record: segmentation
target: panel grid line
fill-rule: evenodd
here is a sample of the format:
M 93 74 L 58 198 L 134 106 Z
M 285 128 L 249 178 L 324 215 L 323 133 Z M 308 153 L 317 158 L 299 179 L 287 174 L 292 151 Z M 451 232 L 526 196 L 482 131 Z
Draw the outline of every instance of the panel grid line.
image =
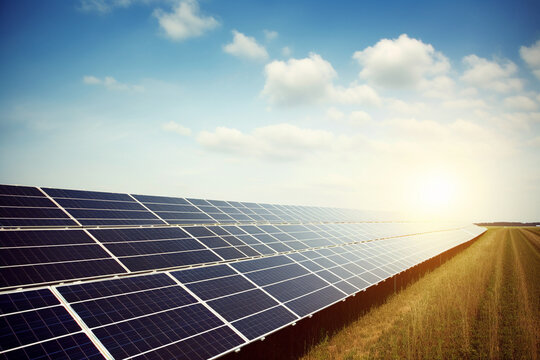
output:
M 82 330 L 105 358 L 109 360 L 114 360 L 113 356 L 109 352 L 106 348 L 101 342 L 94 334 L 78 314 L 65 299 L 55 287 L 51 286 L 49 288 L 57 299 L 58 299 L 63 306 L 81 328 Z

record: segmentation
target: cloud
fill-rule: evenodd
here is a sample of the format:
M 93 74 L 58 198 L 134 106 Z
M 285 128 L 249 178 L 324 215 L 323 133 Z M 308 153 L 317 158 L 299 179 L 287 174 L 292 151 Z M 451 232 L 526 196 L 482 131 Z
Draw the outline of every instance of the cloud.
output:
M 352 111 L 349 116 L 349 121 L 351 124 L 358 125 L 368 123 L 372 120 L 371 116 L 367 113 L 366 112 L 357 110 L 358 111 Z
M 165 123 L 161 126 L 163 130 L 176 133 L 183 136 L 190 136 L 192 132 L 190 131 L 192 130 L 179 124 L 173 121 L 169 121 L 171 122 Z
M 210 151 L 238 155 L 245 157 L 255 157 L 283 161 L 296 160 L 314 153 L 327 150 L 335 144 L 336 140 L 336 135 L 327 131 L 301 128 L 290 124 L 285 123 L 256 128 L 250 133 L 244 133 L 236 129 L 224 127 L 217 127 L 213 132 L 205 131 L 200 132 L 197 138 L 197 142 L 204 148 Z
M 337 109 L 332 107 L 327 110 L 326 115 L 330 120 L 339 122 L 354 126 L 361 125 L 371 122 L 372 118 L 369 114 L 363 111 L 353 111 L 348 115 Z
M 471 55 L 464 57 L 463 62 L 468 68 L 461 77 L 461 80 L 471 85 L 476 87 L 499 92 L 507 92 L 515 90 L 521 90 L 523 86 L 523 80 L 511 76 L 517 72 L 517 67 L 513 62 L 509 61 L 502 63 L 495 61 L 490 61 L 484 58 L 481 58 L 475 55 Z
M 339 110 L 333 107 L 332 107 L 327 110 L 326 115 L 329 119 L 334 120 L 340 120 L 344 118 L 345 116 L 345 114 Z
M 372 106 L 379 106 L 383 104 L 381 99 L 375 90 L 367 85 L 353 85 L 347 88 L 331 86 L 329 90 L 330 92 L 330 99 L 336 102 L 344 104 L 356 104 Z
M 127 91 L 144 92 L 145 88 L 140 85 L 131 85 L 119 82 L 114 78 L 110 76 L 107 76 L 102 79 L 96 77 L 91 75 L 87 75 L 83 77 L 83 83 L 88 85 L 92 85 L 97 86 L 95 85 L 103 86 L 109 90 L 120 91 Z
M 523 46 L 520 47 L 520 54 L 522 58 L 528 65 L 532 70 L 534 75 L 540 80 L 540 39 L 537 42 L 529 47 Z
M 174 40 L 181 41 L 186 39 L 203 35 L 206 31 L 211 30 L 218 26 L 219 22 L 212 16 L 204 16 L 199 13 L 200 11 L 199 6 L 196 0 L 184 0 L 175 5 L 172 12 L 168 13 L 160 9 L 156 9 L 153 14 L 157 18 L 160 25 L 168 37 Z
M 265 72 L 266 82 L 261 94 L 272 104 L 288 106 L 324 102 L 334 102 L 346 104 L 381 105 L 381 100 L 375 91 L 367 85 L 353 85 L 347 88 L 334 86 L 333 81 L 338 75 L 330 63 L 317 54 L 311 52 L 309 57 L 301 59 L 290 59 L 286 61 L 273 61 L 265 66 Z
M 450 66 L 448 60 L 442 53 L 435 51 L 432 45 L 423 43 L 422 41 L 408 37 L 406 34 L 402 34 L 396 39 L 382 39 L 373 46 L 368 47 L 361 51 L 356 51 L 353 56 L 363 68 L 360 72 L 360 77 L 377 86 L 390 87 L 412 87 L 416 86 L 427 76 L 443 74 L 449 70 Z
M 270 41 L 276 39 L 278 36 L 278 32 L 270 30 L 264 30 L 265 37 L 267 41 Z
M 227 45 L 223 46 L 223 50 L 228 53 L 234 56 L 256 60 L 264 60 L 268 58 L 268 54 L 266 50 L 263 46 L 259 45 L 253 37 L 249 37 L 233 29 L 233 41 Z
M 290 59 L 286 62 L 282 61 L 273 61 L 265 66 L 265 71 L 266 81 L 262 93 L 272 104 L 287 105 L 303 104 L 317 102 L 327 98 L 332 88 L 332 80 L 338 75 L 332 65 L 317 54 L 311 53 L 308 58 L 298 59 Z
M 424 96 L 432 98 L 443 99 L 451 97 L 453 95 L 455 88 L 455 81 L 451 78 L 447 76 L 443 75 L 444 76 L 437 76 L 432 79 L 424 79 L 419 83 L 419 88 L 423 93 Z
M 525 111 L 532 111 L 538 109 L 538 104 L 530 98 L 522 95 L 515 96 L 504 98 L 504 105 L 509 108 L 514 110 Z
M 103 81 L 94 76 L 84 76 L 83 78 L 83 82 L 86 84 L 94 85 L 97 84 L 101 84 L 102 82 Z
M 474 109 L 480 109 L 487 108 L 488 106 L 485 101 L 480 99 L 464 98 L 457 98 L 449 100 L 443 102 L 442 105 L 444 108 L 456 110 L 457 109 L 461 110 Z
M 292 49 L 291 51 L 290 47 L 286 46 L 284 47 L 283 47 L 281 51 L 282 55 L 282 56 L 287 57 L 289 57 L 292 53 Z
M 139 3 L 147 4 L 158 1 L 156 0 L 79 0 L 79 9 L 86 12 L 92 12 L 107 13 L 111 11 L 115 8 L 126 8 L 134 4 Z

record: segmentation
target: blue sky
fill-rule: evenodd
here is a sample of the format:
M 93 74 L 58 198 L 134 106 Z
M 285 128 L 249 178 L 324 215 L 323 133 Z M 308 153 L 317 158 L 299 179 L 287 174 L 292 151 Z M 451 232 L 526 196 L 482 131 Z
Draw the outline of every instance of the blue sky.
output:
M 534 1 L 384 2 L 249 1 L 185 0 L 63 0 L 54 1 L 5 1 L 1 2 L 0 182 L 4 183 L 278 203 L 355 207 L 364 209 L 404 211 L 411 217 L 433 215 L 480 220 L 538 220 L 540 192 L 540 25 L 534 15 L 540 13 L 540 5 Z

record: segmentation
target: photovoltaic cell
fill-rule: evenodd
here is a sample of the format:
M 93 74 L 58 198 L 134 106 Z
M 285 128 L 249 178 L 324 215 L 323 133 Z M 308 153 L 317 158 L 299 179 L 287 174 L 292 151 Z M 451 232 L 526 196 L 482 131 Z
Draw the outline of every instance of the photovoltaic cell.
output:
M 49 283 L 62 295 L 58 298 L 48 289 L 13 291 L 0 295 L 2 335 L 0 358 L 103 358 L 99 350 L 69 314 L 58 299 L 64 299 L 115 358 L 131 357 L 144 359 L 175 358 L 204 359 L 222 354 L 244 344 L 246 338 L 252 341 L 360 291 L 466 241 L 483 232 L 476 226 L 461 228 L 425 223 L 354 223 L 363 213 L 354 210 L 291 206 L 55 189 L 46 188 L 45 192 L 84 226 L 111 225 L 111 228 L 71 229 L 1 229 L 0 234 L 0 288 L 9 288 Z M 77 226 L 75 222 L 38 188 L 0 185 L 0 226 Z M 110 278 L 127 272 L 118 261 L 132 271 L 159 270 L 153 274 Z M 59 281 L 72 281 L 82 279 L 83 283 L 59 285 Z M 197 267 L 167 272 L 162 269 L 192 266 Z M 367 239 L 380 239 L 372 242 L 353 243 Z M 225 224 L 238 221 L 238 227 Z M 230 264 L 209 265 L 225 261 Z M 93 279 L 108 275 L 106 280 Z M 243 258 L 264 255 L 257 259 Z M 196 223 L 213 224 L 202 227 Z
M 52 306 L 60 304 L 58 300 L 49 289 L 42 289 L 34 291 L 17 292 L 8 294 L 0 295 L 0 313 L 1 315 L 33 309 Z
M 331 286 L 322 289 L 305 296 L 298 298 L 287 303 L 285 305 L 294 312 L 300 316 L 305 316 L 309 314 L 317 311 L 327 306 L 344 298 L 345 296 L 342 292 Z
M 65 209 L 72 216 L 77 219 L 80 224 L 88 226 L 111 225 L 139 225 L 166 224 L 145 208 L 128 194 L 88 191 L 44 188 L 42 189 Z
M 43 358 L 103 359 L 102 355 L 81 329 L 68 312 L 48 289 L 44 289 L 0 295 L 0 301 L 2 312 L 0 316 L 0 351 L 4 352 L 0 356 L 5 359 Z
M 169 345 L 205 331 L 220 327 L 225 324 L 201 304 L 187 306 L 138 318 L 93 329 L 94 333 L 115 359 L 133 356 L 145 352 L 151 351 L 162 346 Z
M 278 303 L 259 289 L 255 289 L 210 301 L 206 302 L 228 321 L 233 321 L 277 305 Z
M 263 311 L 251 316 L 239 320 L 232 323 L 233 326 L 249 339 L 252 340 L 260 336 L 265 335 L 281 327 L 297 320 L 296 316 L 282 306 L 277 306 L 264 311 Z
M 94 260 L 47 264 L 22 266 L 0 268 L 0 288 L 43 283 L 56 282 L 66 280 L 80 279 L 115 274 L 119 274 L 127 272 L 114 260 L 110 259 L 101 259 L 99 260 Z
M 138 356 L 134 359 L 146 359 L 150 360 L 157 359 L 171 359 L 175 358 L 182 359 L 186 359 L 201 360 L 210 358 L 230 350 L 236 347 L 244 342 L 232 329 L 227 326 L 222 326 L 199 335 L 188 338 L 185 340 L 176 342 L 172 344 Z
M 9 360 L 30 359 L 52 359 L 95 360 L 106 359 L 91 341 L 85 333 L 76 333 L 76 334 L 54 339 L 33 345 L 28 346 L 0 354 L 0 358 Z
M 30 227 L 69 226 L 77 225 L 68 215 L 42 193 L 38 188 L 32 187 L 20 186 L 0 185 L 0 227 L 16 227 L 25 226 Z

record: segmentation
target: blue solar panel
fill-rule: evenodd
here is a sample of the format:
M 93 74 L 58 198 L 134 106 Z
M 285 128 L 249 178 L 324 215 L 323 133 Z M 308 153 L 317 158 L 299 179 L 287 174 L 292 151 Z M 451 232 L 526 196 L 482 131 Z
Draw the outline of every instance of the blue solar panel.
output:
M 176 227 L 157 227 L 155 228 L 131 228 L 109 229 L 92 229 L 88 231 L 101 242 L 129 242 L 149 240 L 183 239 L 191 238 L 187 233 L 180 228 Z
M 49 289 L 42 289 L 41 290 L 21 292 L 17 292 L 13 293 L 0 295 L 0 314 L 6 314 L 45 307 L 57 305 L 60 304 L 58 300 Z
M 87 278 L 115 274 L 119 274 L 127 272 L 115 260 L 109 259 L 103 259 L 99 260 L 94 260 L 70 262 L 63 263 L 37 264 L 25 266 L 20 266 L 0 268 L 0 288 L 5 287 L 11 287 L 23 285 L 30 285 L 68 280 Z
M 81 330 L 76 322 L 61 305 L 36 310 L 11 314 L 0 317 L 0 326 L 1 332 L 0 351 L 4 351 L 26 345 L 56 337 L 79 331 Z
M 313 274 L 309 274 L 307 275 L 264 287 L 266 291 L 280 301 L 285 302 L 304 295 L 329 285 L 327 282 Z
M 257 289 L 247 291 L 209 301 L 207 303 L 228 321 L 233 321 L 277 305 L 277 302 L 262 291 Z
M 45 192 L 84 226 L 113 225 L 114 228 L 61 229 L 1 229 L 0 234 L 0 288 L 7 289 L 51 283 L 48 289 L 13 291 L 0 295 L 1 358 L 74 358 L 103 359 L 100 349 L 105 349 L 115 358 L 175 358 L 204 359 L 221 355 L 322 309 L 344 298 L 472 238 L 482 232 L 476 227 L 440 232 L 442 225 L 411 223 L 344 223 L 357 220 L 360 212 L 353 210 L 292 206 L 56 189 L 46 188 Z M 31 226 L 78 225 L 38 188 L 0 185 L 0 226 Z M 65 301 L 90 330 L 95 336 L 91 340 L 63 305 Z M 148 275 L 128 274 L 128 272 L 154 271 Z M 352 244 L 367 239 L 381 239 L 376 241 Z M 81 279 L 81 283 L 59 284 Z
M 12 227 L 29 226 L 33 227 L 64 226 L 73 226 L 77 224 L 71 218 L 38 189 L 34 187 L 0 185 L 0 227 Z
M 291 301 L 285 304 L 287 307 L 297 314 L 302 317 L 324 308 L 344 298 L 345 296 L 342 292 L 331 286 L 330 286 Z
M 134 242 L 108 243 L 104 246 L 117 257 L 165 253 L 206 249 L 201 243 L 194 239 L 177 239 L 173 240 L 144 241 Z
M 200 360 L 207 359 L 231 350 L 244 342 L 232 329 L 227 326 L 222 326 L 200 335 L 194 336 L 182 341 L 179 341 L 147 353 L 137 356 L 137 359 L 146 359 L 150 360 L 159 359 L 187 359 Z
M 82 360 L 99 360 L 105 358 L 91 341 L 86 334 L 80 333 L 75 333 L 77 334 L 62 337 L 10 351 L 0 354 L 0 358 L 9 360 L 32 359 L 49 359 L 54 360 L 59 359 Z
M 169 345 L 205 331 L 221 327 L 224 323 L 201 304 L 195 304 L 138 318 L 93 329 L 94 333 L 114 358 L 123 358 L 137 355 L 160 347 Z
M 231 276 L 223 277 L 216 279 L 207 280 L 186 285 L 190 290 L 203 300 L 207 300 L 225 296 L 239 292 L 255 288 L 253 284 L 241 276 L 239 275 L 233 275 Z
M 179 271 L 171 272 L 171 276 L 172 275 L 183 283 L 188 283 L 205 280 L 221 277 L 232 275 L 237 275 L 237 272 L 228 266 L 226 265 L 215 265 L 217 266 L 205 267 L 197 268 Z
M 261 270 L 247 273 L 245 273 L 246 277 L 247 277 L 258 285 L 263 286 L 295 277 L 305 275 L 309 273 L 309 271 L 297 264 L 289 264 L 285 265 Z
M 61 286 L 57 288 L 64 298 L 69 302 L 78 302 L 103 297 L 107 297 L 121 294 L 129 292 L 142 291 L 174 285 L 177 283 L 162 272 L 158 274 L 123 278 L 109 280 L 88 282 L 83 284 L 79 284 L 67 286 Z
M 78 230 L 14 230 L 12 231 L 0 231 L 0 247 L 4 248 L 9 247 L 49 246 L 50 245 L 83 244 L 96 244 L 84 231 Z
M 194 303 L 197 301 L 183 289 L 176 285 L 143 291 L 102 298 L 75 303 L 71 305 L 83 320 L 90 327 L 96 327 L 133 318 L 140 316 Z
M 44 188 L 42 189 L 57 202 L 69 213 L 78 220 L 80 224 L 88 226 L 105 225 L 139 225 L 166 224 L 127 194 L 89 191 L 71 190 Z
M 149 255 L 126 257 L 120 257 L 119 260 L 128 268 L 132 271 L 137 271 L 175 267 L 198 264 L 212 263 L 215 262 L 223 260 L 209 250 L 194 250 L 190 251 Z
M 80 327 L 68 312 L 48 289 L 29 291 L 0 295 L 0 301 L 2 312 L 0 319 L 0 345 L 1 357 L 7 359 L 42 358 L 104 359 L 96 347 L 82 331 Z
M 265 335 L 283 326 L 292 323 L 298 318 L 283 306 L 277 306 L 255 314 L 254 315 L 243 318 L 232 323 L 233 326 L 249 339 L 252 340 L 260 336 Z

